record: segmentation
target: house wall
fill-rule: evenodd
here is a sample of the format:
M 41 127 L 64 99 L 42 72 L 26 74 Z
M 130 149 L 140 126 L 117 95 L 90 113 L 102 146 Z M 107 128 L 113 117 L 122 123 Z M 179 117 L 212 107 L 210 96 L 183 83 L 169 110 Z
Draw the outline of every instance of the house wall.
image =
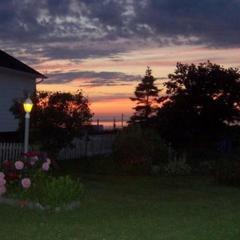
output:
M 14 118 L 13 114 L 9 111 L 9 109 L 12 105 L 14 99 L 23 98 L 24 96 L 24 92 L 27 93 L 32 93 L 36 88 L 36 80 L 34 76 L 16 71 L 9 70 L 4 68 L 0 68 L 0 132 L 9 132 L 16 131 L 18 127 L 18 120 Z

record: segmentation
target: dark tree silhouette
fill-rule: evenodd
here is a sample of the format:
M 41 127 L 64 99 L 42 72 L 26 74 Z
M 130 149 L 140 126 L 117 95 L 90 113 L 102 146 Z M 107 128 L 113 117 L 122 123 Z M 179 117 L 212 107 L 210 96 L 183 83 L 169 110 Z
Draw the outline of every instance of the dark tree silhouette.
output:
M 220 134 L 224 134 L 225 130 L 230 128 L 235 123 L 239 121 L 240 99 L 240 74 L 239 69 L 233 68 L 224 68 L 208 61 L 208 62 L 197 65 L 191 64 L 192 65 L 178 63 L 174 74 L 169 74 L 169 81 L 165 82 L 166 92 L 166 96 L 160 98 L 159 102 L 161 107 L 158 111 L 157 122 L 159 128 L 162 136 L 172 142 L 179 144 L 194 141 L 201 137 L 207 139 L 219 137 Z
M 143 125 L 148 123 L 151 118 L 155 115 L 158 106 L 158 102 L 157 104 L 159 90 L 155 84 L 156 79 L 152 76 L 152 70 L 148 67 L 146 71 L 146 73 L 144 77 L 138 85 L 134 93 L 135 97 L 130 98 L 131 100 L 136 102 L 135 112 L 131 118 L 130 120 L 130 124 L 138 124 Z

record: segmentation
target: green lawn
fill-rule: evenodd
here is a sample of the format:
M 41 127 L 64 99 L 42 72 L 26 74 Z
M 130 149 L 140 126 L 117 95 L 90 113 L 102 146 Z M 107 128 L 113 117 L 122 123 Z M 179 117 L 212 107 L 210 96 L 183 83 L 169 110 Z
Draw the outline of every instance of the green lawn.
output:
M 67 240 L 124 240 L 155 240 L 191 240 L 235 240 L 240 239 L 240 189 L 230 187 L 218 186 L 206 180 L 197 178 L 192 178 L 166 179 L 154 177 L 125 177 L 97 177 L 85 180 L 88 191 L 84 200 L 81 208 L 69 212 L 53 213 L 14 208 L 8 206 L 0 205 L 0 239 L 3 240 L 39 240 L 43 240 L 47 239 L 52 240 L 58 239 Z

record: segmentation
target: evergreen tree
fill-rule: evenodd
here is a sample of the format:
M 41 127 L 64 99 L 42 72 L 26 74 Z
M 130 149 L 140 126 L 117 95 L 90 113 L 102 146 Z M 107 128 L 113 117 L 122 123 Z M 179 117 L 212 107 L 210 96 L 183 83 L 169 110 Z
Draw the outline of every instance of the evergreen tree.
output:
M 152 71 L 148 66 L 144 77 L 138 85 L 134 93 L 136 97 L 129 98 L 133 101 L 136 102 L 136 107 L 134 107 L 135 111 L 129 122 L 131 123 L 129 124 L 136 124 L 143 125 L 148 124 L 152 117 L 155 116 L 158 106 L 157 102 L 158 100 L 158 95 L 159 91 L 157 87 L 155 84 L 156 79 L 152 76 Z

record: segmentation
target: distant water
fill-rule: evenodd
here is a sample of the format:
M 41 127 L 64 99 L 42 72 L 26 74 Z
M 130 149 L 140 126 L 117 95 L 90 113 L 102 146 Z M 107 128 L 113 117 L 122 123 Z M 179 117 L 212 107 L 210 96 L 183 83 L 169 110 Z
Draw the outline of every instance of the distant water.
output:
M 99 125 L 103 125 L 105 130 L 113 129 L 113 121 L 99 121 Z M 116 124 L 116 128 L 122 128 L 122 122 L 120 121 L 116 121 L 115 124 Z M 124 127 L 127 126 L 127 121 L 123 121 L 123 125 Z M 98 123 L 95 121 L 92 122 L 94 125 Z

